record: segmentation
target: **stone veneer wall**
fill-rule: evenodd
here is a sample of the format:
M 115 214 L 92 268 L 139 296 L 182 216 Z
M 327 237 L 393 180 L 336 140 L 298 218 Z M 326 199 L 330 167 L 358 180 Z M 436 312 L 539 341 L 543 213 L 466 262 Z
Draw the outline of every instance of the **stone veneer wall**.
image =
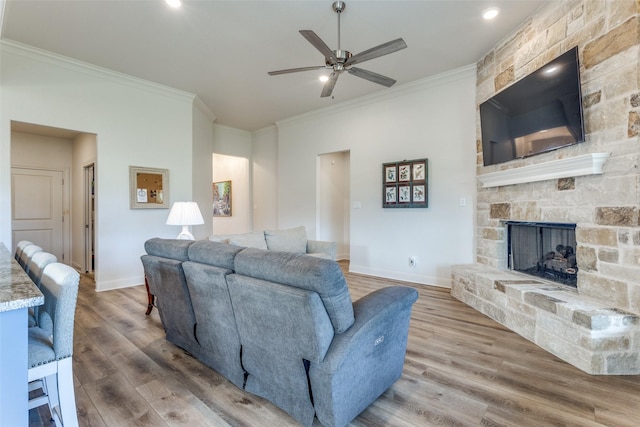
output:
M 593 153 L 610 153 L 601 174 L 484 188 L 478 182 L 477 205 L 477 264 L 452 267 L 452 295 L 575 366 L 591 374 L 640 374 L 640 14 L 640 0 L 576 0 L 548 2 L 477 64 L 477 105 L 576 45 L 579 49 L 586 136 L 584 143 L 528 158 L 487 167 L 483 166 L 479 112 L 477 116 L 477 176 L 495 172 Z M 577 291 L 518 273 L 507 271 L 507 257 L 505 220 L 576 223 L 578 278 Z
M 477 105 L 503 89 L 576 45 L 579 49 L 586 136 L 585 143 L 528 158 L 487 167 L 483 167 L 479 113 L 477 117 L 477 175 L 589 153 L 605 152 L 612 153 L 604 166 L 603 174 L 489 188 L 478 186 L 477 203 L 477 263 L 506 270 L 506 248 L 504 220 L 516 220 L 577 223 L 578 292 L 625 311 L 640 314 L 640 18 L 640 0 L 578 0 L 574 1 L 553 1 L 545 5 L 477 63 Z

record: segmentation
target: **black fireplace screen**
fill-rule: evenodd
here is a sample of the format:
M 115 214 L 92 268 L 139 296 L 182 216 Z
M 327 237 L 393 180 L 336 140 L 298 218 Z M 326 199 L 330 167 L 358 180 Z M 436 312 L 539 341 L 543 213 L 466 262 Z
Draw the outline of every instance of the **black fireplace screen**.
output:
M 508 234 L 508 261 L 510 269 L 572 286 L 577 286 L 577 274 L 575 224 L 552 223 L 516 222 L 506 222 Z

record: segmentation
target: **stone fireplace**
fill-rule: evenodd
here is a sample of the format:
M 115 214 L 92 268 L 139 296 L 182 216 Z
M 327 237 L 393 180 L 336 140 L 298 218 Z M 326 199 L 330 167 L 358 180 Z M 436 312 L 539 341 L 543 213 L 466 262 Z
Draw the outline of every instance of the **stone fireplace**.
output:
M 586 142 L 563 149 L 494 166 L 483 167 L 481 141 L 476 141 L 478 183 L 476 213 L 476 264 L 452 267 L 452 295 L 582 370 L 594 374 L 640 374 L 640 45 L 640 3 L 633 0 L 591 1 L 549 1 L 519 28 L 492 49 L 477 65 L 477 104 L 481 103 L 509 85 L 576 45 L 579 49 Z M 575 223 L 575 287 L 510 269 L 508 223 Z M 481 136 L 479 119 L 476 134 Z

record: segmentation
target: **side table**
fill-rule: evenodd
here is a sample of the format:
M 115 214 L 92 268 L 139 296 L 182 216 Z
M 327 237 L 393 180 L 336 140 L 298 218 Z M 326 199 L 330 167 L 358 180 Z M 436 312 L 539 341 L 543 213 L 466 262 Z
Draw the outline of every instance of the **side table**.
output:
M 145 276 L 145 285 L 148 298 L 148 302 L 147 309 L 145 314 L 148 315 L 150 314 L 155 304 L 155 296 L 149 292 L 151 291 L 150 290 L 148 282 L 146 275 Z

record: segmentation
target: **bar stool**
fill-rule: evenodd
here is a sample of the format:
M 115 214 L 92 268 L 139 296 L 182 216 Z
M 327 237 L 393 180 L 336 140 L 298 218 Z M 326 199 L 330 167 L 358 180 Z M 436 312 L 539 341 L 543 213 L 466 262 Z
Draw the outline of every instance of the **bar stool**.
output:
M 73 335 L 74 319 L 79 283 L 79 273 L 67 265 L 55 262 L 47 265 L 42 275 L 41 288 L 46 303 L 38 309 L 38 325 L 28 329 L 28 379 L 30 383 L 42 381 L 41 387 L 46 394 L 29 400 L 29 410 L 47 403 L 53 419 L 58 427 L 77 427 L 78 423 L 75 400 L 72 367 Z
M 14 256 L 15 260 L 19 262 L 23 251 L 26 246 L 34 244 L 30 241 L 26 240 L 21 240 L 16 246 L 15 254 Z
M 57 257 L 51 253 L 45 252 L 37 252 L 32 256 L 27 265 L 26 270 L 29 276 L 38 288 L 40 288 L 42 276 L 44 269 L 49 263 L 57 262 Z M 28 326 L 32 327 L 37 325 L 37 318 L 38 306 L 30 307 L 28 311 Z
M 29 261 L 35 253 L 42 252 L 43 248 L 37 245 L 33 244 L 27 246 L 23 249 L 19 263 L 28 274 L 28 265 Z

